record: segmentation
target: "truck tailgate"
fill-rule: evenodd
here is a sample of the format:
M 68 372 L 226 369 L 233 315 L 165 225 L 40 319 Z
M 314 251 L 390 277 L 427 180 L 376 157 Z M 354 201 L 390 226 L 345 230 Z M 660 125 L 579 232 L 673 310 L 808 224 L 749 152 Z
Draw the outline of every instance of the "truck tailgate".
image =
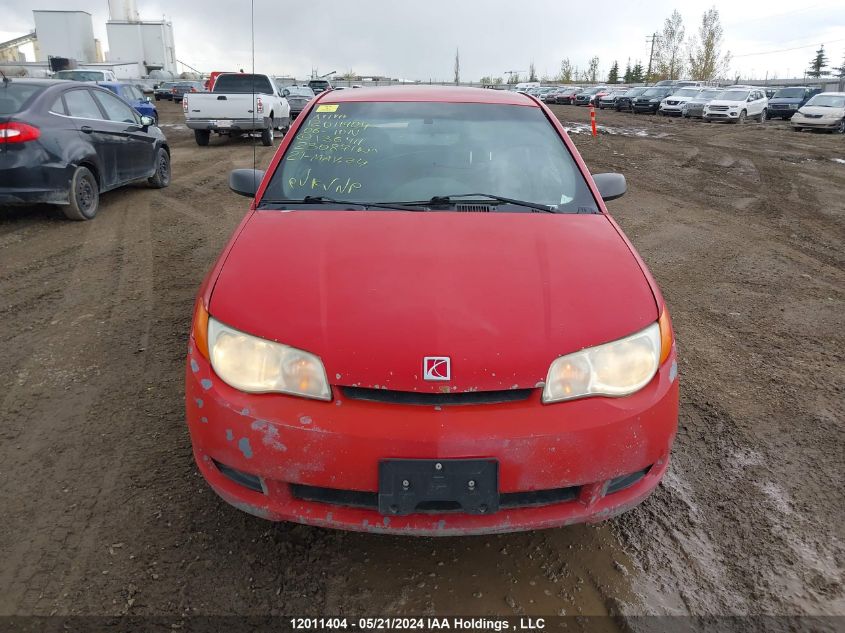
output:
M 186 119 L 249 119 L 253 117 L 253 94 L 201 93 L 186 94 L 187 104 Z M 256 114 L 256 118 L 261 119 L 263 115 Z

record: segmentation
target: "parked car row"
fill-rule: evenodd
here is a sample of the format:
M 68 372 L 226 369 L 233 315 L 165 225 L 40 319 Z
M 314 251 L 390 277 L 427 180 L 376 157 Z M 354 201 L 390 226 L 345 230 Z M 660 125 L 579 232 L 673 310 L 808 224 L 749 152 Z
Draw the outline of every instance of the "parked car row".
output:
M 527 91 L 549 104 L 593 105 L 601 109 L 609 108 L 636 114 L 647 113 L 688 118 L 699 118 L 707 122 L 719 121 L 741 123 L 750 120 L 763 122 L 769 118 L 791 120 L 794 129 L 827 129 L 845 133 L 845 93 L 821 93 L 821 88 L 805 87 L 791 87 L 776 89 L 743 85 L 736 85 L 723 88 L 710 86 L 698 81 L 670 81 L 666 80 L 649 87 L 597 86 L 586 88 L 571 86 Z

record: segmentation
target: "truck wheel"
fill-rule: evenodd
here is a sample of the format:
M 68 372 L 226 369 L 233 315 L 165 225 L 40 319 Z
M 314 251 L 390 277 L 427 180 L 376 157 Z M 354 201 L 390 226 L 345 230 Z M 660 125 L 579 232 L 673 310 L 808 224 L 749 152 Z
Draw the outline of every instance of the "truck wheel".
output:
M 210 138 L 210 130 L 195 130 L 195 139 L 198 146 L 208 146 Z
M 89 220 L 94 218 L 98 210 L 99 196 L 99 189 L 98 184 L 93 174 L 88 168 L 80 166 L 76 168 L 71 183 L 69 194 L 70 204 L 61 206 L 63 212 L 68 219 L 79 221 Z
M 153 176 L 148 179 L 148 183 L 155 188 L 166 188 L 170 183 L 171 175 L 170 158 L 168 152 L 163 148 L 159 148 L 156 155 L 155 166 L 156 170 Z
M 272 124 L 271 121 L 271 125 L 261 131 L 261 141 L 263 146 L 273 146 L 274 136 Z

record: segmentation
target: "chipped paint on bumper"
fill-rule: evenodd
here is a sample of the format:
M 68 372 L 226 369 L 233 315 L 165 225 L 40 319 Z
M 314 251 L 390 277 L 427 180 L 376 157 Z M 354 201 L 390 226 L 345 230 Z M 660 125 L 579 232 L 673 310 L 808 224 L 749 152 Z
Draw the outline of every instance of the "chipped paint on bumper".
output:
M 205 479 L 224 500 L 246 512 L 268 519 L 350 530 L 429 536 L 511 532 L 606 520 L 638 504 L 653 491 L 665 473 L 677 427 L 678 389 L 674 349 L 651 383 L 640 392 L 625 398 L 592 398 L 548 405 L 540 403 L 540 388 L 528 400 L 504 404 L 455 407 L 408 406 L 345 399 L 337 388 L 331 403 L 273 394 L 251 395 L 234 390 L 216 377 L 206 359 L 190 351 L 186 371 L 186 415 L 196 461 Z M 541 506 L 503 509 L 491 515 L 446 514 L 419 514 L 387 517 L 374 510 L 297 499 L 291 493 L 289 484 L 373 492 L 378 490 L 378 461 L 391 458 L 496 458 L 500 464 L 500 492 L 504 493 L 581 486 L 576 500 Z M 263 493 L 242 486 L 219 472 L 214 461 L 261 478 Z M 630 487 L 605 496 L 608 480 L 652 466 L 646 476 Z

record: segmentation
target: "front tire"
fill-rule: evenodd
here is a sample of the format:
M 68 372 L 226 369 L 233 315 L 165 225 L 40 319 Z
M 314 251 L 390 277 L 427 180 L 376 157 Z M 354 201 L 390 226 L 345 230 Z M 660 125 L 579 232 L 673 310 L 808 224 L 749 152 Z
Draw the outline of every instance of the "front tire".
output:
M 195 130 L 195 139 L 198 146 L 208 146 L 210 139 L 210 130 Z
M 759 121 L 761 124 L 765 122 L 767 118 L 767 109 L 764 108 L 761 112 L 760 116 L 759 117 Z
M 744 110 L 742 110 L 738 118 L 737 122 L 740 124 L 744 124 L 746 121 L 747 116 L 747 112 Z
M 97 214 L 99 202 L 99 186 L 93 174 L 88 168 L 81 166 L 76 168 L 71 183 L 69 194 L 70 203 L 61 207 L 63 212 L 67 218 L 76 221 L 83 221 L 93 219 Z
M 266 128 L 261 131 L 261 141 L 263 146 L 268 146 L 268 147 L 273 145 L 274 135 L 273 133 L 272 120 L 270 126 Z
M 156 170 L 153 176 L 148 179 L 148 183 L 154 188 L 164 188 L 170 185 L 171 175 L 170 156 L 164 148 L 159 148 L 156 154 L 155 166 Z
M 845 119 L 842 119 L 834 130 L 834 133 L 843 134 L 845 134 Z

